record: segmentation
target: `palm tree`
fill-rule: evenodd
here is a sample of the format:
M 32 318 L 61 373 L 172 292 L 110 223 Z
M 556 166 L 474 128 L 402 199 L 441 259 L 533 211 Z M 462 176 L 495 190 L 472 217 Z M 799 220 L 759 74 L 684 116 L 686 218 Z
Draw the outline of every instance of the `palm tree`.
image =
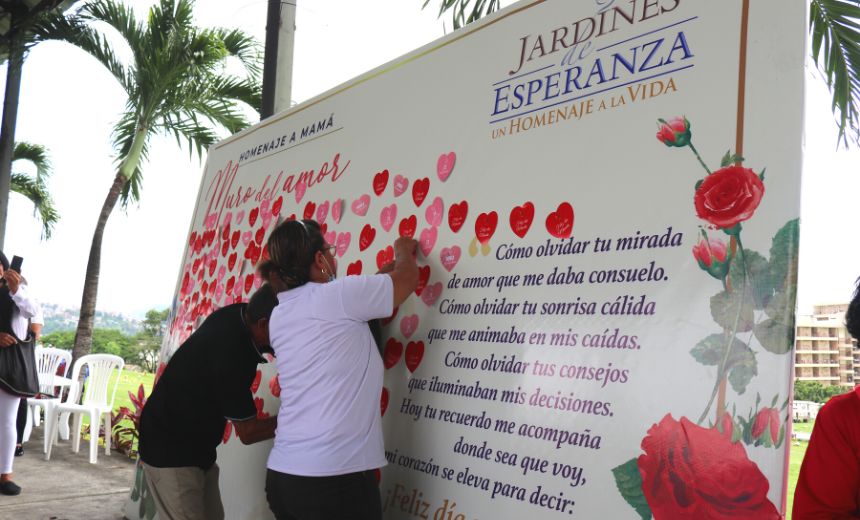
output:
M 107 221 L 118 201 L 124 206 L 140 197 L 142 173 L 151 137 L 157 134 L 173 135 L 180 146 L 184 143 L 199 156 L 219 139 L 218 128 L 233 133 L 248 126 L 247 107 L 258 109 L 261 101 L 259 44 L 239 30 L 199 29 L 193 25 L 193 0 L 162 0 L 150 9 L 145 22 L 138 21 L 131 8 L 115 0 L 98 0 L 82 7 L 78 14 L 88 27 L 74 42 L 104 65 L 128 95 L 125 109 L 113 131 L 113 144 L 116 151 L 117 171 L 103 204 L 93 236 L 87 267 L 73 354 L 76 358 L 90 351 L 99 276 L 103 235 Z M 107 37 L 98 28 L 107 26 L 117 33 L 129 47 L 131 58 L 127 65 L 117 58 Z M 229 57 L 236 57 L 245 67 L 243 77 L 228 73 L 225 68 Z
M 813 59 L 823 72 L 832 94 L 832 108 L 839 126 L 839 141 L 847 145 L 849 140 L 860 145 L 860 0 L 810 0 L 810 29 L 812 44 L 811 53 Z M 501 0 L 475 0 L 467 17 L 470 0 L 440 0 L 439 17 L 450 11 L 455 30 L 499 9 Z M 422 9 L 427 7 L 431 0 L 425 0 Z
M 77 28 L 74 20 L 63 15 L 63 11 L 73 4 L 75 0 L 0 0 L 0 63 L 7 61 L 6 80 L 2 119 L 0 123 L 0 250 L 4 241 L 9 194 L 11 183 L 15 182 L 11 172 L 15 139 L 15 130 L 23 65 L 30 48 L 43 41 L 54 39 L 63 39 L 74 34 Z
M 50 239 L 54 224 L 59 220 L 59 215 L 56 210 L 51 196 L 47 189 L 45 182 L 52 172 L 51 165 L 46 148 L 41 145 L 24 142 L 19 142 L 15 145 L 12 157 L 13 164 L 19 161 L 28 161 L 36 168 L 36 176 L 32 177 L 23 173 L 11 172 L 11 191 L 21 194 L 34 204 L 34 215 L 38 215 L 42 223 L 42 239 Z

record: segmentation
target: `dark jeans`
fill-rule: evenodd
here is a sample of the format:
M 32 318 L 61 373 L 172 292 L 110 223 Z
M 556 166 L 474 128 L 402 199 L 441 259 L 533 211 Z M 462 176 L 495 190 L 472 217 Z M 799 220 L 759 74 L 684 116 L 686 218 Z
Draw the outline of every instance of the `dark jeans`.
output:
M 268 469 L 266 481 L 266 494 L 268 503 L 277 520 L 381 520 L 382 516 L 380 492 L 373 470 L 342 475 L 319 477 L 297 476 L 278 472 Z

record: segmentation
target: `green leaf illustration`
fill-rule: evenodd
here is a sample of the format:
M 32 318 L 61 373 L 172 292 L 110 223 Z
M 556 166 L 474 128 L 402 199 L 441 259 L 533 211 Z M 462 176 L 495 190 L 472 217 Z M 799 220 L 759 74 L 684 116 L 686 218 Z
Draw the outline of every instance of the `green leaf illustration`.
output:
M 732 154 L 730 150 L 728 150 L 721 160 L 721 169 L 731 165 L 739 162 L 743 162 L 744 158 L 737 154 Z
M 749 285 L 750 293 L 753 298 L 754 309 L 761 310 L 770 302 L 775 289 L 769 263 L 762 255 L 753 250 L 745 249 L 742 258 L 738 258 L 733 262 L 729 273 L 733 288 L 738 289 L 745 285 Z M 746 265 L 746 277 L 743 269 Z
M 747 332 L 753 329 L 754 323 L 754 315 L 752 290 L 750 286 L 741 286 L 730 292 L 723 291 L 713 296 L 710 301 L 711 314 L 716 323 L 726 330 L 733 330 L 737 332 Z
M 612 470 L 618 490 L 627 503 L 636 511 L 643 520 L 650 520 L 652 517 L 652 513 L 643 493 L 642 488 L 642 479 L 638 468 L 637 459 L 633 458 L 627 462 L 613 469 Z
M 757 361 L 754 353 L 747 344 L 734 337 L 732 343 L 732 349 L 727 358 L 724 370 L 733 389 L 739 394 L 743 394 L 748 384 L 757 373 Z M 726 338 L 725 334 L 712 334 L 698 343 L 691 351 L 691 355 L 702 364 L 708 366 L 719 366 L 725 356 Z
M 774 289 L 778 291 L 797 285 L 797 267 L 799 236 L 799 220 L 795 219 L 788 222 L 777 232 L 772 241 L 770 252 L 770 269 L 774 282 L 781 284 Z
M 756 338 L 766 350 L 774 354 L 780 355 L 790 353 L 794 344 L 794 327 L 793 323 L 789 325 L 777 319 L 769 318 L 755 325 L 754 334 Z

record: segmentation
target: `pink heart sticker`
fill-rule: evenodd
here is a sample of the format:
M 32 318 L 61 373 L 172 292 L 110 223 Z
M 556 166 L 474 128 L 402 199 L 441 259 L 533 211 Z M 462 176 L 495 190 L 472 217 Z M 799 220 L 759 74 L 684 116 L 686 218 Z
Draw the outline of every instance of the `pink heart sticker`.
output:
M 336 251 L 338 256 L 341 257 L 345 254 L 350 244 L 351 240 L 351 234 L 348 232 L 344 232 L 339 234 L 338 235 L 336 241 Z
M 391 205 L 383 208 L 380 215 L 380 224 L 386 232 L 390 231 L 395 221 L 397 214 L 397 205 L 392 203 Z
M 324 234 L 324 239 L 326 243 L 330 245 L 334 245 L 336 242 L 337 237 L 337 233 L 335 231 L 331 231 Z
M 399 197 L 401 195 L 406 192 L 409 186 L 409 180 L 405 177 L 399 174 L 395 176 L 394 183 L 394 193 L 395 197 Z
M 352 211 L 357 215 L 361 216 L 365 216 L 369 208 L 370 202 L 370 195 L 364 194 L 352 202 L 351 207 Z
M 456 155 L 453 151 L 449 153 L 440 155 L 437 162 L 437 175 L 442 182 L 446 181 L 452 172 L 456 161 Z
M 307 184 L 305 182 L 301 182 L 295 186 L 295 199 L 297 204 L 300 203 L 306 192 L 307 188 Z
M 413 315 L 403 317 L 400 322 L 400 329 L 402 334 L 407 338 L 411 337 L 412 334 L 417 330 L 419 323 L 419 317 L 413 314 Z
M 449 248 L 443 248 L 440 253 L 440 259 L 443 266 L 450 273 L 457 264 L 461 255 L 461 249 L 456 245 Z
M 211 229 L 215 227 L 217 223 L 218 216 L 217 213 L 213 213 L 209 215 L 205 218 L 204 224 L 206 229 Z
M 441 282 L 436 282 L 435 284 L 431 284 L 426 286 L 422 292 L 421 296 L 420 296 L 423 302 L 430 307 L 432 307 L 441 294 L 443 286 Z
M 440 197 L 436 197 L 433 202 L 425 211 L 425 217 L 429 225 L 436 227 L 440 225 L 442 221 L 444 213 L 444 205 L 442 200 Z
M 217 281 L 220 283 L 222 281 L 226 274 L 226 267 L 223 265 L 219 268 L 217 276 Z
M 217 302 L 220 304 L 224 297 L 224 285 L 220 283 L 218 283 L 216 289 L 216 293 L 215 297 Z
M 261 213 L 261 221 L 263 228 L 268 228 L 272 220 L 272 214 L 268 211 Z
M 236 214 L 235 220 L 235 224 L 239 225 L 243 225 L 244 223 L 245 210 L 242 210 L 237 213 Z
M 337 199 L 332 203 L 331 208 L 331 214 L 334 221 L 339 224 L 341 220 L 342 216 L 343 206 L 343 199 Z
M 319 224 L 323 224 L 328 216 L 329 206 L 329 201 L 324 202 L 319 204 L 317 208 L 316 215 L 316 219 Z
M 252 235 L 251 231 L 245 231 L 247 232 L 243 233 L 241 237 L 243 245 L 247 246 L 250 243 Z
M 428 257 L 432 250 L 436 242 L 437 236 L 437 227 L 433 227 L 422 230 L 419 236 L 419 243 L 421 250 L 425 257 Z
M 222 220 L 222 227 L 230 224 L 232 219 L 232 212 L 226 212 Z

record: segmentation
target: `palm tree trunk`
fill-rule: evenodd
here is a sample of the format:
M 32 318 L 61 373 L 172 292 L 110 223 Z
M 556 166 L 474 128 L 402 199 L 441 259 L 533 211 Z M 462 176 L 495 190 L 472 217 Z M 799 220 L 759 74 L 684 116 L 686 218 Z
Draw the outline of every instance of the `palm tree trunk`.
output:
M 117 173 L 100 213 L 93 237 L 87 266 L 78 325 L 76 332 L 73 350 L 73 363 L 81 356 L 89 353 L 91 349 L 96 302 L 97 298 L 102 244 L 103 236 L 107 221 L 117 202 L 123 188 L 128 180 L 123 174 Z
M 0 251 L 4 244 L 11 179 L 11 169 L 14 144 L 17 114 L 19 101 L 22 70 L 24 59 L 24 50 L 18 38 L 13 35 L 9 43 L 9 52 L 6 83 L 3 107 L 2 122 L 0 122 Z M 13 17 L 15 11 L 11 11 Z

